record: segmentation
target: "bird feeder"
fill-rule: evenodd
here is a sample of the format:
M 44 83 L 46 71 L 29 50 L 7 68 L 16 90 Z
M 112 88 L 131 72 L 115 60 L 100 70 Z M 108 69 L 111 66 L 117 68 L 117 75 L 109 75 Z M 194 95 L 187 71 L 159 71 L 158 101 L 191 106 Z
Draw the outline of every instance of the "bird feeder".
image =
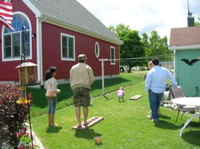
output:
M 15 101 L 19 104 L 23 104 L 30 103 L 30 100 L 28 100 L 27 95 L 27 87 L 25 86 L 19 86 L 18 91 L 19 89 L 20 95 L 20 96 L 19 100 Z
M 36 67 L 37 65 L 33 63 L 29 62 L 25 62 L 21 64 L 16 67 L 18 69 L 19 81 L 21 85 L 31 85 L 36 84 L 37 79 L 36 74 Z

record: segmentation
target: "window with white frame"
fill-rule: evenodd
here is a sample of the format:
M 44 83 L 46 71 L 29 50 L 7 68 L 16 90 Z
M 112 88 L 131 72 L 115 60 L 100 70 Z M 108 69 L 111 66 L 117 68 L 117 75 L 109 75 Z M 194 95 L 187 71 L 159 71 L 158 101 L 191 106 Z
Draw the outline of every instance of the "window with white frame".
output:
M 110 50 L 110 57 L 111 61 L 110 61 L 113 66 L 115 63 L 115 47 L 112 47 L 111 45 Z
M 97 41 L 95 44 L 95 54 L 97 58 L 98 58 L 100 54 L 100 50 L 99 43 Z
M 22 57 L 22 55 L 25 55 L 26 59 L 31 59 L 32 57 L 32 53 L 30 43 L 31 43 L 30 32 L 30 24 L 26 16 L 21 13 L 17 13 L 13 15 L 12 26 L 15 30 L 11 30 L 8 28 L 4 27 L 3 30 L 2 34 L 3 38 L 2 51 L 2 55 L 3 61 L 7 61 L 20 60 Z
M 71 35 L 65 34 L 62 33 L 61 36 L 61 51 L 62 49 L 61 54 L 62 60 L 74 60 L 75 58 L 75 37 Z

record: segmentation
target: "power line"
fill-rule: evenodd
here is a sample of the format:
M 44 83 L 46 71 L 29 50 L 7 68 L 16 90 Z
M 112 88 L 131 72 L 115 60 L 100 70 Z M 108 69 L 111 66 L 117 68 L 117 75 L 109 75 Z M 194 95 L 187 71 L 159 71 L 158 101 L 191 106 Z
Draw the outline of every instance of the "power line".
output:
M 103 61 L 101 60 L 106 61 L 121 61 L 128 60 L 141 59 L 147 59 L 145 60 L 149 59 L 156 58 L 154 57 L 165 58 L 167 56 L 172 56 L 172 54 L 168 54 L 164 55 L 160 55 L 147 57 L 141 57 L 129 58 L 115 59 L 106 59 L 108 58 L 103 59 L 99 59 L 99 61 Z

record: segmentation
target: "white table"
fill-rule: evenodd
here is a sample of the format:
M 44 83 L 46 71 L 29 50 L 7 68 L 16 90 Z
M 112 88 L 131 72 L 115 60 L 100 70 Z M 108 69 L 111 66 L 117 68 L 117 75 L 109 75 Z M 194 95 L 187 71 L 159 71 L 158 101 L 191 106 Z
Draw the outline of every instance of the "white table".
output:
M 192 120 L 193 118 L 197 116 L 199 117 L 200 115 L 199 116 L 200 108 L 200 97 L 182 97 L 180 98 L 176 98 L 171 101 L 174 103 L 180 105 L 195 106 L 195 113 L 191 115 L 191 116 L 185 123 L 180 132 L 180 136 L 182 136 L 182 132 L 186 127 Z

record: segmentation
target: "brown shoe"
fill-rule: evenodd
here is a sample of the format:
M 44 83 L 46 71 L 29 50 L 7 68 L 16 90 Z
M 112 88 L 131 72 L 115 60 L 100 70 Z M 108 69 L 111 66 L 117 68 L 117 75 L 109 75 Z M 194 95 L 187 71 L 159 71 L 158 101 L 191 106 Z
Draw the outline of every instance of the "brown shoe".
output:
M 85 126 L 86 126 L 90 123 L 88 122 L 86 123 L 82 124 Z

